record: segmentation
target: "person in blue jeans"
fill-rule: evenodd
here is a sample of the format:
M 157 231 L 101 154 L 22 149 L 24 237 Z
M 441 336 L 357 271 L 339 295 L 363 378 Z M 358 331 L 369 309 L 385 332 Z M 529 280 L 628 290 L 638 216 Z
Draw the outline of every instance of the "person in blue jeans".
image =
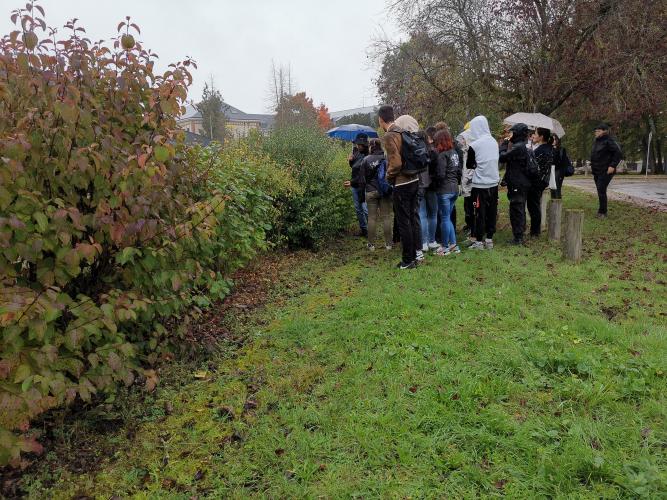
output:
M 443 130 L 437 132 L 434 137 L 434 145 L 438 155 L 438 160 L 435 172 L 435 176 L 432 182 L 436 193 L 441 227 L 441 246 L 437 251 L 437 255 L 447 255 L 460 253 L 460 249 L 457 244 L 455 227 L 451 219 L 451 214 L 455 206 L 459 189 L 458 185 L 461 174 L 461 166 L 458 154 L 455 148 L 453 138 L 449 130 Z
M 437 162 L 437 153 L 433 147 L 433 137 L 435 133 L 435 127 L 428 127 L 423 135 L 425 142 L 429 148 L 429 155 L 431 158 L 431 167 L 419 175 L 419 214 L 422 237 L 422 252 L 426 252 L 430 250 L 435 251 L 440 247 L 436 242 L 436 228 L 438 212 L 437 197 L 432 185 L 431 174 L 434 170 Z
M 360 230 L 359 237 L 367 237 L 367 227 L 368 210 L 365 200 L 365 192 L 364 183 L 361 177 L 361 166 L 364 159 L 368 154 L 369 150 L 369 143 L 367 134 L 361 133 L 357 135 L 354 141 L 355 146 L 352 153 L 348 158 L 351 169 L 351 178 L 349 182 Z

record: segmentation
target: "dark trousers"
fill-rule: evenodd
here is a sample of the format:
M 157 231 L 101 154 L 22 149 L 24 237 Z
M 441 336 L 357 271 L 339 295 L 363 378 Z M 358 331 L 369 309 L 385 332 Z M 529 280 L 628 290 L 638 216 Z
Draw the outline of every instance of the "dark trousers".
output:
M 468 196 L 464 198 L 465 223 L 468 228 L 471 235 L 475 235 L 475 222 L 474 207 L 474 203 L 472 195 Z
M 526 206 L 526 189 L 514 188 L 508 186 L 509 213 L 513 236 L 515 240 L 523 240 L 526 222 L 526 216 L 525 212 Z
M 473 200 L 475 212 L 475 238 L 479 241 L 483 241 L 485 234 L 487 239 L 492 239 L 496 231 L 498 196 L 498 186 L 488 188 L 472 188 L 471 196 Z
M 605 172 L 598 174 L 594 174 L 594 179 L 597 190 L 599 201 L 599 208 L 598 213 L 603 214 L 607 214 L 607 190 L 608 186 L 613 178 L 614 174 L 609 174 Z
M 564 176 L 562 171 L 556 169 L 555 172 L 556 181 L 557 189 L 555 190 L 551 190 L 551 199 L 562 199 L 562 187 L 564 180 Z
M 404 263 L 409 263 L 415 261 L 417 249 L 421 249 L 422 243 L 420 223 L 419 219 L 418 188 L 418 182 L 411 183 L 395 187 L 393 193 L 394 210 L 397 219 L 402 249 L 402 259 Z
M 544 188 L 530 187 L 526 193 L 526 199 L 528 212 L 530 216 L 530 234 L 534 236 L 539 236 L 541 232 L 541 200 Z

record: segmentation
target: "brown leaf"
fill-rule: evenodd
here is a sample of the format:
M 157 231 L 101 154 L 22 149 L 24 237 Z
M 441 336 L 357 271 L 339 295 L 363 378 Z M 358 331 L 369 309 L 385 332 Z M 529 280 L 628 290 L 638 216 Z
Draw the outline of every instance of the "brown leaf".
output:
M 275 450 L 275 454 L 278 456 L 283 456 L 285 454 L 285 450 L 281 448 L 279 448 Z
M 507 484 L 508 480 L 504 479 L 498 479 L 494 484 L 495 488 L 499 489 L 500 490 L 504 489 L 505 485 Z
M 417 392 L 418 388 L 418 386 L 414 385 L 409 388 L 409 391 L 414 394 L 415 393 Z

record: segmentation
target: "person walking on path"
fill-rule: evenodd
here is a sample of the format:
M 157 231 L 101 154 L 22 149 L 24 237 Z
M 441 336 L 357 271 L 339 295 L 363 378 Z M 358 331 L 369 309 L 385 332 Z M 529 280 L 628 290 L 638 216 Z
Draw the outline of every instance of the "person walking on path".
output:
M 499 153 L 498 144 L 491 134 L 487 118 L 481 115 L 471 119 L 469 132 L 470 138 L 466 163 L 467 169 L 474 169 L 471 193 L 475 214 L 475 241 L 470 248 L 482 250 L 493 248 L 493 239 L 496 229 L 498 197 L 498 185 L 500 180 L 498 167 Z
M 461 167 L 458 153 L 455 147 L 453 139 L 449 130 L 440 130 L 435 134 L 434 143 L 435 147 L 438 152 L 437 164 L 433 183 L 437 197 L 441 228 L 441 245 L 437 252 L 438 255 L 448 255 L 461 252 L 457 244 L 455 226 L 451 219 L 451 213 L 455 205 L 458 196 Z
M 592 149 L 590 161 L 599 200 L 598 218 L 606 218 L 608 210 L 607 203 L 607 189 L 615 174 L 619 163 L 622 159 L 622 152 L 620 147 L 616 141 L 609 135 L 609 126 L 604 123 L 600 123 L 594 130 L 595 138 Z
M 364 196 L 364 190 L 362 183 L 360 172 L 361 165 L 364 159 L 368 154 L 368 138 L 367 134 L 361 133 L 357 135 L 354 141 L 355 146 L 352 153 L 348 158 L 351 169 L 351 177 L 349 184 L 351 190 L 356 213 L 360 230 L 359 236 L 363 237 L 367 236 L 367 223 L 368 211 Z
M 553 154 L 555 170 L 556 189 L 551 191 L 551 195 L 552 199 L 562 199 L 562 187 L 565 177 L 573 175 L 574 171 L 574 168 L 565 148 L 562 146 L 560 137 L 555 134 L 552 134 L 552 138 Z
M 537 177 L 531 179 L 531 185 L 528 190 L 526 198 L 528 211 L 530 216 L 530 236 L 536 238 L 540 236 L 542 219 L 541 204 L 542 197 L 544 190 L 548 187 L 551 168 L 553 161 L 553 149 L 550 143 L 550 130 L 543 128 L 537 128 L 532 137 L 533 150 L 538 166 L 538 173 Z
M 505 173 L 502 184 L 507 186 L 507 194 L 509 202 L 509 213 L 513 236 L 511 244 L 522 245 L 524 241 L 524 234 L 526 223 L 526 205 L 527 193 L 531 186 L 531 182 L 528 175 L 528 158 L 529 152 L 527 147 L 528 129 L 526 125 L 521 122 L 511 127 L 509 139 L 505 140 L 500 146 L 499 161 L 505 164 Z
M 401 269 L 412 269 L 416 267 L 417 250 L 421 247 L 421 232 L 418 213 L 418 187 L 419 179 L 417 174 L 406 174 L 402 172 L 403 166 L 403 160 L 401 152 L 403 144 L 402 133 L 403 129 L 395 123 L 394 111 L 391 105 L 382 105 L 378 111 L 378 124 L 386 133 L 384 137 L 384 147 L 387 157 L 387 181 L 394 186 L 393 193 L 393 204 L 398 223 L 402 250 L 402 260 L 396 266 Z
M 383 167 L 386 168 L 386 159 L 379 139 L 371 139 L 369 143 L 369 155 L 365 157 L 361 165 L 361 180 L 365 189 L 365 197 L 368 210 L 368 218 L 367 222 L 368 236 L 368 245 L 369 250 L 375 250 L 375 243 L 376 231 L 378 218 L 382 226 L 385 246 L 387 250 L 392 250 L 392 223 L 393 217 L 391 205 L 391 194 L 384 195 L 379 184 L 378 171 L 382 171 Z

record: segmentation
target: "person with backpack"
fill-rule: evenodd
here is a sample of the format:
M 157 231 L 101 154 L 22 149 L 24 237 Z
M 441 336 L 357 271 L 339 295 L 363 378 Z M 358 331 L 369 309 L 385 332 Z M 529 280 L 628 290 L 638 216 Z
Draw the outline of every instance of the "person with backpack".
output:
M 513 238 L 510 243 L 514 245 L 522 245 L 524 241 L 524 234 L 526 223 L 526 201 L 528 191 L 531 187 L 530 174 L 536 175 L 538 170 L 537 163 L 532 150 L 527 147 L 528 135 L 528 127 L 521 122 L 512 126 L 509 131 L 509 138 L 503 141 L 499 149 L 499 162 L 505 164 L 505 173 L 501 184 L 507 186 L 507 194 L 509 202 L 509 212 Z
M 499 149 L 498 144 L 491 134 L 487 119 L 481 115 L 471 119 L 469 132 L 470 140 L 466 162 L 466 168 L 474 170 L 471 193 L 475 214 L 475 240 L 470 248 L 480 250 L 493 248 L 493 237 L 496 231 L 498 196 L 498 186 L 500 179 L 498 167 Z
M 553 149 L 550 143 L 550 130 L 545 128 L 538 127 L 532 135 L 532 149 L 538 164 L 538 171 L 537 175 L 531 178 L 531 185 L 527 192 L 527 207 L 530 217 L 530 236 L 536 238 L 540 236 L 542 220 L 541 203 L 543 192 L 548 187 L 553 161 Z
M 426 141 L 430 159 L 429 168 L 419 175 L 419 209 L 420 223 L 422 235 L 422 253 L 431 250 L 436 251 L 440 246 L 436 241 L 436 225 L 438 217 L 438 209 L 436 193 L 434 189 L 433 181 L 434 169 L 437 163 L 437 152 L 433 146 L 433 140 L 436 130 L 434 127 L 428 127 L 423 134 L 419 133 L 422 138 Z
M 434 139 L 434 146 L 438 153 L 435 175 L 432 181 L 437 196 L 441 227 L 441 245 L 436 254 L 443 256 L 461 252 L 457 244 L 455 227 L 450 215 L 455 205 L 459 190 L 459 183 L 461 167 L 458 153 L 454 145 L 454 141 L 449 130 L 442 129 L 436 133 Z
M 419 139 L 415 133 L 405 130 L 395 123 L 395 119 L 393 107 L 389 105 L 382 105 L 378 111 L 378 124 L 386 132 L 384 136 L 384 147 L 387 157 L 387 180 L 393 187 L 393 205 L 399 228 L 402 251 L 402 259 L 396 266 L 400 269 L 412 269 L 416 267 L 417 251 L 421 251 L 421 231 L 418 213 L 418 196 L 419 180 L 418 173 L 428 167 L 428 153 L 424 141 Z M 416 132 L 418 126 L 413 117 L 407 117 L 400 121 L 408 125 Z
M 620 146 L 609 134 L 609 127 L 606 123 L 601 123 L 594 129 L 595 137 L 590 158 L 591 168 L 594 178 L 599 200 L 598 218 L 606 218 L 608 209 L 607 204 L 607 188 L 616 172 L 616 169 L 623 158 Z
M 368 153 L 368 134 L 360 133 L 355 137 L 353 151 L 348 159 L 351 170 L 351 178 L 348 185 L 351 189 L 354 205 L 360 230 L 359 237 L 367 237 L 367 222 L 368 210 L 365 202 L 364 195 L 360 173 L 361 164 Z
M 371 139 L 369 143 L 370 154 L 365 157 L 361 165 L 361 180 L 365 189 L 365 197 L 368 210 L 368 218 L 367 222 L 368 232 L 368 249 L 374 251 L 378 217 L 382 224 L 385 247 L 388 251 L 392 249 L 392 223 L 393 217 L 391 205 L 391 199 L 392 189 L 386 179 L 386 172 L 387 162 L 379 139 Z
M 551 191 L 551 195 L 552 199 L 562 199 L 562 186 L 565 177 L 573 176 L 574 172 L 574 167 L 567 153 L 566 149 L 562 146 L 560 137 L 556 134 L 552 134 L 552 141 L 554 163 L 555 171 L 556 189 Z

